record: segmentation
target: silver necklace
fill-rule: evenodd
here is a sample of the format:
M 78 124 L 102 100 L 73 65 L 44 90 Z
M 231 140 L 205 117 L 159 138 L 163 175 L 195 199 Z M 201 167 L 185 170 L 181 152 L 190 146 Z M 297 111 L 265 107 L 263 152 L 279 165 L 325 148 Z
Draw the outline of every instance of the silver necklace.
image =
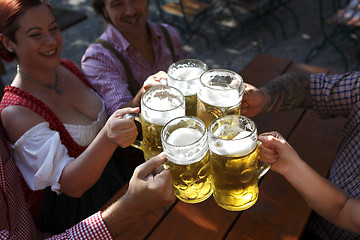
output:
M 63 93 L 63 91 L 59 85 L 59 79 L 57 74 L 55 71 L 55 84 L 46 84 L 29 76 L 22 71 L 19 67 L 20 66 L 17 66 L 17 70 L 21 77 L 24 79 L 39 85 L 44 86 L 51 90 L 55 90 L 57 94 L 62 95 Z

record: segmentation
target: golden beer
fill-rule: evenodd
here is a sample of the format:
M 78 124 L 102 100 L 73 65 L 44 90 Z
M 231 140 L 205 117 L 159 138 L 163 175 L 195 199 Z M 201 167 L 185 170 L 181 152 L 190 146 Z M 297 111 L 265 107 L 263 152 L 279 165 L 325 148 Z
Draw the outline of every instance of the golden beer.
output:
M 206 200 L 212 193 L 212 188 L 211 186 L 212 180 L 210 172 L 209 159 L 209 154 L 207 142 L 207 134 L 205 125 L 202 121 L 193 117 L 188 116 L 174 119 L 167 124 L 163 129 L 161 134 L 164 151 L 166 152 L 167 156 L 166 166 L 170 169 L 173 180 L 174 192 L 179 200 L 189 203 L 197 203 Z
M 210 164 L 213 177 L 213 183 L 214 187 L 213 192 L 214 197 L 217 204 L 225 209 L 232 211 L 240 211 L 248 208 L 255 204 L 258 198 L 258 177 L 257 154 L 257 147 L 253 152 L 245 156 L 233 156 L 219 155 L 215 153 L 212 153 L 211 158 L 211 162 Z
M 161 135 L 161 131 L 164 125 L 165 124 L 158 124 L 152 123 L 146 120 L 142 117 L 141 119 L 142 131 L 143 138 L 141 146 L 141 148 L 144 154 L 144 157 L 146 161 L 162 152 Z
M 179 61 L 172 64 L 168 69 L 168 77 L 167 82 L 169 86 L 173 86 L 181 91 L 185 97 L 186 107 L 186 115 L 191 116 L 196 116 L 197 93 L 199 86 L 200 78 L 201 74 L 207 70 L 207 65 L 203 62 L 199 60 L 195 59 L 184 59 Z
M 197 100 L 197 104 L 196 111 L 197 109 L 196 116 L 204 122 L 206 126 L 209 126 L 210 124 L 213 120 L 222 116 L 229 115 L 240 115 L 241 107 L 241 102 L 232 106 L 224 107 L 218 106 L 214 106 L 200 100 L 202 99 L 198 98 Z
M 140 149 L 143 151 L 145 160 L 146 161 L 162 152 L 161 131 L 164 125 L 171 120 L 177 117 L 185 115 L 185 99 L 181 91 L 173 87 L 167 86 L 155 86 L 147 90 L 141 97 L 141 109 L 140 118 L 136 117 L 135 119 L 141 123 L 143 139 L 142 141 L 135 140 L 132 146 Z
M 270 166 L 265 164 L 258 168 L 258 162 L 257 158 L 258 154 L 257 130 L 254 122 L 250 119 L 246 117 L 237 115 L 229 115 L 218 118 L 211 123 L 209 129 L 210 166 L 213 179 L 213 195 L 216 202 L 222 208 L 232 211 L 240 211 L 248 208 L 255 204 L 258 198 L 258 179 L 262 176 L 269 170 Z
M 191 116 L 196 116 L 197 110 L 197 95 L 195 94 L 193 95 L 185 96 L 185 101 L 186 105 L 185 110 L 186 115 Z
M 222 116 L 229 115 L 240 115 L 241 103 L 243 95 L 243 80 L 240 75 L 232 71 L 224 69 L 213 69 L 207 71 L 201 75 L 200 80 L 200 85 L 197 97 L 198 97 L 197 106 L 197 112 L 196 116 L 206 124 L 207 128 L 213 120 Z
M 180 164 L 177 164 L 171 161 L 167 161 L 166 164 L 170 170 L 172 175 L 173 181 L 174 190 L 175 194 L 181 201 L 189 203 L 197 203 L 205 200 L 212 194 L 210 169 L 209 164 L 209 155 L 208 150 L 205 156 L 201 159 L 193 163 L 188 164 L 184 163 Z

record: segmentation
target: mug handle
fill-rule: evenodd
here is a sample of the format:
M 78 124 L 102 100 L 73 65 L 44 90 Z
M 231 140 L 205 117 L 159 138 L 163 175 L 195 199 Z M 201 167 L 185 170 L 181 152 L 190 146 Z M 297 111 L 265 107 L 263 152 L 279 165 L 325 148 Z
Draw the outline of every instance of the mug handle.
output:
M 141 124 L 139 116 L 141 115 L 138 113 L 128 113 L 123 116 L 123 119 L 129 119 L 134 118 L 134 120 L 135 120 Z M 131 145 L 131 146 L 136 148 L 140 150 L 144 150 L 142 148 L 142 141 L 136 139 Z
M 271 165 L 272 164 L 268 163 L 262 162 L 262 165 L 259 167 L 258 172 L 258 179 L 262 178 L 270 169 Z M 258 147 L 262 144 L 259 140 L 258 142 L 258 146 L 256 147 Z

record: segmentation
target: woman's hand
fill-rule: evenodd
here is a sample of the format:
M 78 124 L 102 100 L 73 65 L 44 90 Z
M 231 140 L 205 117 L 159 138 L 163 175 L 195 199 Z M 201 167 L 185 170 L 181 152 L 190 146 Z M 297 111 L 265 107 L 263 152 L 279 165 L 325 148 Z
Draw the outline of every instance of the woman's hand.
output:
M 154 86 L 156 86 L 165 85 L 162 83 L 166 82 L 168 76 L 166 72 L 162 71 L 159 71 L 159 72 L 153 75 L 149 76 L 146 80 L 143 85 L 143 87 L 145 91 L 150 88 Z
M 131 113 L 138 113 L 140 109 L 138 108 L 123 108 L 118 110 L 111 115 L 107 122 L 105 126 L 107 133 L 108 138 L 112 140 L 117 145 L 124 148 L 130 146 L 135 140 L 138 134 L 137 128 L 135 124 L 133 119 L 123 119 L 124 115 Z
M 261 143 L 259 147 L 258 157 L 260 161 L 266 162 L 272 164 L 271 169 L 285 176 L 287 173 L 291 174 L 292 169 L 301 159 L 297 153 L 278 132 L 271 132 L 260 134 L 258 138 Z

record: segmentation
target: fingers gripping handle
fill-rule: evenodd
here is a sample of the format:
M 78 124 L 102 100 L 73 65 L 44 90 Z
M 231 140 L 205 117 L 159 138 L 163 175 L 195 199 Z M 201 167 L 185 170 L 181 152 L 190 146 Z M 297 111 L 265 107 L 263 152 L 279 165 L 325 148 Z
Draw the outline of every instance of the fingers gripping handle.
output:
M 139 114 L 137 113 L 128 113 L 123 116 L 123 119 L 130 119 L 134 118 L 136 121 L 140 122 Z M 142 147 L 142 141 L 138 140 L 135 140 L 133 144 L 130 145 L 138 149 L 143 150 Z
M 271 164 L 270 163 L 266 163 L 262 162 L 262 165 L 259 167 L 258 172 L 258 179 L 262 178 L 269 170 L 271 166 Z M 262 144 L 259 140 L 258 142 L 258 147 Z

